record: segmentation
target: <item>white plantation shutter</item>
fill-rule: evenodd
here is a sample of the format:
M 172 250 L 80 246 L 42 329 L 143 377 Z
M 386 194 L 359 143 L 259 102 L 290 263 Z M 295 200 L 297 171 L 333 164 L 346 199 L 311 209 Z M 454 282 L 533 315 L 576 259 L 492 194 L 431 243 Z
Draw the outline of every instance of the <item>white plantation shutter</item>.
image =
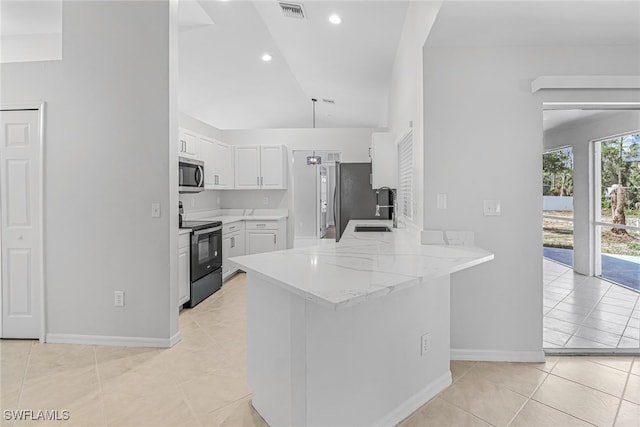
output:
M 398 187 L 397 191 L 398 199 L 398 214 L 412 220 L 413 210 L 412 208 L 413 204 L 413 132 L 409 131 L 400 142 L 398 145 Z

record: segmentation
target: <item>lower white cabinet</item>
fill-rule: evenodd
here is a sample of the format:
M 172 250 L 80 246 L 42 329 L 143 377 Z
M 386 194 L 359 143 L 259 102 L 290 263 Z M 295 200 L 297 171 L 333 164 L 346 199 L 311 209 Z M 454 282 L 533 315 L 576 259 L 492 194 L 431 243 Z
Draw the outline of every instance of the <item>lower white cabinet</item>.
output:
M 179 234 L 178 245 L 178 306 L 181 306 L 190 299 L 190 233 Z
M 246 221 L 245 225 L 246 229 L 245 240 L 245 251 L 247 255 L 279 250 L 286 248 L 286 220 L 281 220 L 277 221 Z
M 234 274 L 238 269 L 237 265 L 227 259 L 232 257 L 245 255 L 245 243 L 244 224 L 241 220 L 236 222 L 223 225 L 223 257 L 222 266 L 223 280 Z

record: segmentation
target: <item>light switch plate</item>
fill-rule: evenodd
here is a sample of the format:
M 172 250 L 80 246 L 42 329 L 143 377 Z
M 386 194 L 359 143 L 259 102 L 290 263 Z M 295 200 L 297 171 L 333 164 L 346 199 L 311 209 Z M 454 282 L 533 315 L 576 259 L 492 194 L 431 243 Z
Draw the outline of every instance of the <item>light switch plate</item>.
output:
M 484 215 L 487 216 L 500 216 L 501 214 L 501 204 L 500 200 L 484 200 L 483 203 L 483 207 Z

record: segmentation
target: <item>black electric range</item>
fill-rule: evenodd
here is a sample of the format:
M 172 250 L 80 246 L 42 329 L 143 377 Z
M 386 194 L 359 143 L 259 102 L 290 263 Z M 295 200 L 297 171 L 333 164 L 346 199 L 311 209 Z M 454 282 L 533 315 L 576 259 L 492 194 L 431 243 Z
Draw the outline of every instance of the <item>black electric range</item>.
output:
M 180 227 L 182 229 L 189 229 L 191 242 L 190 253 L 190 300 L 183 305 L 187 308 L 192 308 L 221 288 L 222 284 L 222 221 L 183 221 Z

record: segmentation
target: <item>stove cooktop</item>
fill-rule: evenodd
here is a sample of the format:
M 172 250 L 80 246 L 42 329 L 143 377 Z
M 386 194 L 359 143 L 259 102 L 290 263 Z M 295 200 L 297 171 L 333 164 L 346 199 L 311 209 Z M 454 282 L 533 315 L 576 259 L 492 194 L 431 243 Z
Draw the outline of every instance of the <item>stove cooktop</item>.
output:
M 223 222 L 219 221 L 183 221 L 180 227 L 182 229 L 189 229 L 195 231 L 208 228 L 221 226 Z

